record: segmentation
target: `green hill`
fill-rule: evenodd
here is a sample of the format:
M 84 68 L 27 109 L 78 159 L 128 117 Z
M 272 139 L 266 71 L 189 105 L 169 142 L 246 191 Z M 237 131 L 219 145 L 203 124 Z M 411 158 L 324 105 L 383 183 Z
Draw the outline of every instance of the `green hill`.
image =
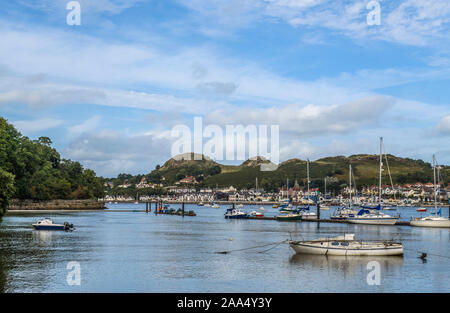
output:
M 199 183 L 196 187 L 224 187 L 233 186 L 239 189 L 255 187 L 255 181 L 258 177 L 259 186 L 267 191 L 277 191 L 279 187 L 285 186 L 288 179 L 291 187 L 296 180 L 301 187 L 307 185 L 307 161 L 298 159 L 292 159 L 282 162 L 275 171 L 267 172 L 260 171 L 260 165 L 269 162 L 261 157 L 250 159 L 237 166 L 222 165 L 204 156 L 198 156 L 199 160 L 193 160 L 193 154 L 178 156 L 167 161 L 162 167 L 158 167 L 146 177 L 152 182 L 163 182 L 167 185 L 171 185 L 183 178 L 189 176 L 194 176 Z M 326 177 L 328 190 L 337 192 L 348 183 L 349 166 L 351 163 L 357 186 L 368 185 L 378 185 L 378 179 L 379 155 L 373 155 L 361 154 L 359 155 L 328 157 L 310 162 L 311 187 L 324 189 L 324 181 Z M 382 159 L 384 165 L 383 180 L 384 185 L 390 184 L 388 172 L 388 165 L 390 170 L 394 184 L 400 184 L 422 182 L 422 183 L 431 182 L 433 173 L 431 165 L 421 160 L 415 160 L 388 155 Z M 450 167 L 442 167 L 442 174 L 445 183 L 449 184 Z

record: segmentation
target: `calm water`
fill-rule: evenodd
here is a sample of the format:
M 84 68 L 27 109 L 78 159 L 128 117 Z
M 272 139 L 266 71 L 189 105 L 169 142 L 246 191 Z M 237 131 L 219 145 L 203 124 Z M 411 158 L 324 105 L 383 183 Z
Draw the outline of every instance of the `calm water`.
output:
M 198 217 L 183 217 L 148 214 L 131 210 L 144 209 L 146 205 L 118 204 L 109 206 L 111 210 L 130 210 L 126 212 L 105 211 L 101 212 L 26 214 L 17 213 L 4 217 L 0 225 L 0 291 L 5 292 L 450 292 L 450 230 L 389 226 L 354 225 L 306 222 L 301 223 L 249 220 L 225 220 L 223 216 L 226 206 L 216 209 L 203 207 L 185 206 L 196 211 Z M 355 258 L 296 255 L 286 244 L 267 251 L 268 247 L 236 252 L 225 255 L 214 253 L 219 251 L 240 249 L 289 239 L 289 232 L 295 238 L 313 239 L 318 237 L 340 235 L 344 233 L 355 233 L 357 237 L 365 239 L 399 239 L 404 243 L 405 257 L 363 257 Z M 78 228 L 73 232 L 57 232 L 33 231 L 31 224 L 42 217 L 51 217 L 57 222 L 69 221 Z M 381 286 L 371 286 L 367 284 L 367 263 L 374 260 L 381 264 Z M 66 267 L 70 261 L 80 262 L 81 270 L 81 286 L 69 286 L 65 280 L 69 272 Z M 399 210 L 403 220 L 417 214 L 412 207 Z M 420 252 L 427 252 L 430 256 L 425 264 L 419 258 Z M 267 207 L 266 215 L 274 215 L 278 210 Z M 330 212 L 322 211 L 322 216 L 326 218 Z M 448 257 L 437 257 L 430 254 L 444 255 Z

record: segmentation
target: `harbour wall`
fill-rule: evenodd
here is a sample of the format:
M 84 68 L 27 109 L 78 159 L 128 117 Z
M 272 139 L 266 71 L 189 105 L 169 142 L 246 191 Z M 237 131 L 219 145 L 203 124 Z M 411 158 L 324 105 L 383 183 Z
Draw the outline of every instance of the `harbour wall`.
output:
M 45 201 L 23 200 L 11 200 L 7 211 L 24 210 L 83 210 L 102 210 L 106 209 L 104 202 L 95 200 L 87 199 L 89 200 L 53 200 Z

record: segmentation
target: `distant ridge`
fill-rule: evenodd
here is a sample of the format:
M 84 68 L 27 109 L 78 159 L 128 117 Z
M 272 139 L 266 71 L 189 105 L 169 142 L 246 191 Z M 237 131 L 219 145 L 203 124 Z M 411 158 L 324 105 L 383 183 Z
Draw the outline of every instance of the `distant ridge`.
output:
M 266 172 L 261 171 L 261 165 L 271 163 L 266 158 L 258 156 L 249 159 L 238 165 L 227 165 L 221 164 L 204 155 L 189 153 L 175 156 L 164 163 L 163 167 L 158 167 L 146 176 L 149 181 L 156 182 L 164 181 L 164 185 L 173 185 L 181 179 L 188 176 L 194 176 L 197 182 L 196 187 L 224 187 L 233 186 L 240 189 L 245 188 L 255 188 L 255 179 L 258 178 L 259 186 L 270 191 L 277 191 L 281 187 L 285 187 L 288 180 L 291 187 L 297 181 L 300 186 L 306 186 L 306 160 L 295 158 L 281 162 L 275 170 Z M 358 187 L 378 184 L 379 155 L 361 154 L 357 154 L 349 156 L 333 156 L 321 158 L 310 162 L 311 181 L 311 188 L 323 188 L 326 177 L 328 191 L 338 191 L 348 185 L 348 165 L 352 164 L 355 181 Z M 387 165 L 389 166 L 394 184 L 418 183 L 431 183 L 433 174 L 431 164 L 423 161 L 391 155 L 387 155 L 388 163 L 383 156 L 384 167 L 383 178 L 383 185 L 390 185 L 390 180 L 388 176 Z M 444 184 L 448 185 L 450 181 L 450 166 L 443 166 L 441 171 Z

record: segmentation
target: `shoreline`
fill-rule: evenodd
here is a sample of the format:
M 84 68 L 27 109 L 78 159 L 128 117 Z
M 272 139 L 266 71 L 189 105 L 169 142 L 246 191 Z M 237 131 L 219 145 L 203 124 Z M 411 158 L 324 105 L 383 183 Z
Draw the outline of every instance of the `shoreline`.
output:
M 10 202 L 7 212 L 32 211 L 34 212 L 39 211 L 92 211 L 101 211 L 106 209 L 105 203 L 101 201 L 91 199 L 81 200 L 53 200 L 45 201 L 23 200 L 19 200 L 15 199 Z

